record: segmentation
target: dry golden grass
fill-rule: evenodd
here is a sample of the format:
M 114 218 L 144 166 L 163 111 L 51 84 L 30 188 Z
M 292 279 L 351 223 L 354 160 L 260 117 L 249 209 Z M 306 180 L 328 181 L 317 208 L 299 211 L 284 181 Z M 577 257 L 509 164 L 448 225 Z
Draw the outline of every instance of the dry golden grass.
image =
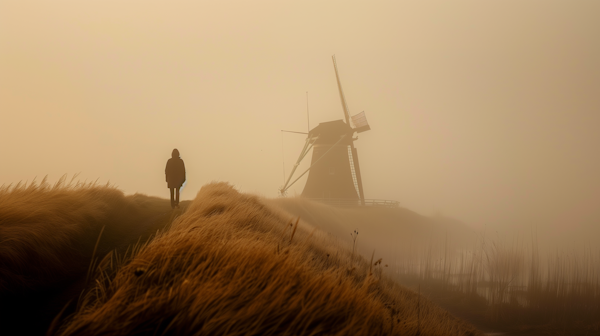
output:
M 389 280 L 380 262 L 368 263 L 363 259 L 355 260 L 350 270 L 350 251 L 323 234 L 279 209 L 266 205 L 257 197 L 241 194 L 225 183 L 214 183 L 203 187 L 186 213 L 173 222 L 171 227 L 127 258 L 109 255 L 99 264 L 96 285 L 82 296 L 77 313 L 68 319 L 54 334 L 63 335 L 376 335 L 479 335 L 478 331 L 424 299 Z
M 28 185 L 4 186 L 0 189 L 0 296 L 33 290 L 53 285 L 87 266 L 100 232 L 105 225 L 110 234 L 118 235 L 123 233 L 122 225 L 136 215 L 137 208 L 117 189 L 107 186 L 101 187 L 94 184 L 66 183 L 64 177 L 52 187 L 44 180 L 40 184 L 32 183 Z
M 101 186 L 94 183 L 67 183 L 64 177 L 52 186 L 44 180 L 40 183 L 22 184 L 0 187 L 0 335 L 25 334 L 29 335 L 44 334 L 56 314 L 70 301 L 75 301 L 86 284 L 86 274 L 92 265 L 112 250 L 123 251 L 138 241 L 142 243 L 149 239 L 175 215 L 180 212 L 172 212 L 167 200 L 137 194 L 125 197 L 122 192 L 111 186 Z M 181 207 L 185 208 L 188 202 L 183 202 Z
M 40 183 L 22 184 L 0 187 L 0 297 L 39 290 L 70 280 L 71 275 L 76 276 L 89 268 L 92 261 L 92 255 L 103 256 L 111 250 L 124 248 L 140 239 L 144 241 L 158 228 L 164 226 L 171 214 L 170 208 L 164 200 L 143 195 L 124 196 L 121 191 L 108 185 L 100 186 L 94 183 L 67 183 L 64 177 L 52 186 L 44 180 Z

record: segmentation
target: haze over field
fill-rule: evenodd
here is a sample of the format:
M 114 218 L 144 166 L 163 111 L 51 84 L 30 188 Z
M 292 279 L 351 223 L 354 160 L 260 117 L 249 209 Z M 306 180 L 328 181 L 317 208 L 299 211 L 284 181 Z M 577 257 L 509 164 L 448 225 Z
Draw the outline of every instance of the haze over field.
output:
M 387 2 L 306 1 L 294 3 L 259 1 L 200 2 L 196 1 L 0 1 L 0 112 L 2 117 L 0 185 L 76 173 L 80 179 L 109 181 L 128 194 L 141 193 L 168 198 L 163 168 L 173 148 L 178 148 L 189 172 L 182 199 L 192 199 L 201 186 L 213 180 L 229 181 L 242 191 L 275 197 L 304 143 L 303 135 L 281 134 L 280 129 L 307 131 L 305 92 L 309 92 L 310 127 L 343 117 L 330 55 L 335 54 L 351 115 L 365 110 L 372 130 L 359 136 L 358 147 L 366 198 L 398 199 L 404 207 L 429 215 L 438 211 L 481 229 L 529 233 L 535 226 L 541 239 L 562 237 L 566 243 L 576 238 L 600 236 L 600 131 L 600 3 L 596 1 L 473 1 Z M 304 178 L 290 189 L 290 194 L 301 194 Z

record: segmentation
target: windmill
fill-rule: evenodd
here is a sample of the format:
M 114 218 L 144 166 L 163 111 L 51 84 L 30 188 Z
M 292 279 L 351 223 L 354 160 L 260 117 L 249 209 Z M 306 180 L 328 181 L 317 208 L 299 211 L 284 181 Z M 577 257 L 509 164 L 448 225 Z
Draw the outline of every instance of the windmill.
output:
M 332 56 L 340 98 L 344 115 L 344 119 L 337 120 L 321 123 L 308 132 L 304 147 L 283 187 L 280 188 L 280 194 L 285 195 L 286 191 L 305 174 L 309 174 L 301 196 L 309 198 L 328 200 L 338 200 L 365 205 L 365 201 L 359 164 L 357 150 L 354 146 L 357 137 L 353 137 L 354 133 L 360 133 L 370 130 L 364 111 L 353 116 L 350 116 L 340 81 L 335 56 Z M 304 159 L 312 148 L 313 152 L 310 167 L 292 182 L 290 182 L 300 162 Z

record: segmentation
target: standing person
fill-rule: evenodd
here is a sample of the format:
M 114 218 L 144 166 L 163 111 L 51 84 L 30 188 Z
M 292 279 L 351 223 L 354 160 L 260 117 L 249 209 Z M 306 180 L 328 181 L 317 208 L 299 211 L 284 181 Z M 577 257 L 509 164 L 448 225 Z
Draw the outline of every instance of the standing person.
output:
M 175 207 L 179 208 L 179 192 L 181 187 L 186 180 L 186 175 L 184 161 L 180 158 L 180 154 L 177 149 L 173 149 L 172 153 L 172 157 L 168 159 L 165 170 L 166 177 L 166 181 L 170 190 L 171 202 L 171 206 L 174 210 Z

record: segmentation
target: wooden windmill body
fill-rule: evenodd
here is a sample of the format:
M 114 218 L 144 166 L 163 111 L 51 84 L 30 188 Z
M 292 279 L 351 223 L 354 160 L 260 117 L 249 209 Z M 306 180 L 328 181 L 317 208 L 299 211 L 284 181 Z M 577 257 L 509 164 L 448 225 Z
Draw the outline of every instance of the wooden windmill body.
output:
M 359 164 L 357 150 L 354 146 L 354 142 L 358 137 L 353 137 L 354 133 L 359 133 L 370 130 L 364 112 L 351 117 L 349 113 L 339 77 L 335 56 L 332 56 L 341 101 L 344 114 L 344 119 L 337 120 L 321 123 L 309 131 L 304 147 L 285 184 L 279 191 L 284 195 L 287 189 L 304 175 L 308 173 L 307 181 L 302 193 L 302 197 L 324 200 L 339 200 L 357 204 L 365 205 L 365 201 Z M 308 169 L 292 182 L 290 183 L 296 169 L 311 149 L 313 150 L 311 165 Z

